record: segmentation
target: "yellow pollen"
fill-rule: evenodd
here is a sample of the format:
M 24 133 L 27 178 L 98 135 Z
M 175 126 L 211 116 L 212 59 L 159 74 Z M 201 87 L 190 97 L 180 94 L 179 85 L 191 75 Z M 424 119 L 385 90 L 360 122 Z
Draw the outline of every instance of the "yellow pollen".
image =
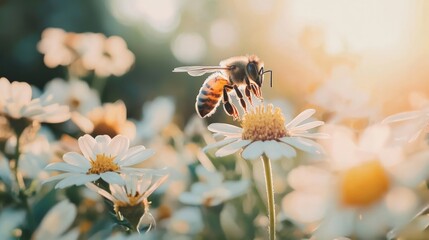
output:
M 103 154 L 98 154 L 97 156 L 96 154 L 96 159 L 94 160 L 91 159 L 90 164 L 91 162 L 91 167 L 88 171 L 87 174 L 98 174 L 106 172 L 113 172 L 119 170 L 119 166 L 117 164 L 113 162 L 114 158 L 114 157 L 107 156 Z
M 141 196 L 137 191 L 136 194 L 134 196 L 129 194 L 127 194 L 127 195 L 129 202 L 117 201 L 114 204 L 117 208 L 122 207 L 136 206 L 137 205 L 141 203 L 142 203 L 142 201 L 138 201 Z
M 373 160 L 347 170 L 344 174 L 341 181 L 341 200 L 345 205 L 357 207 L 364 207 L 372 204 L 381 199 L 388 190 L 390 184 L 388 176 L 378 160 Z
M 261 106 L 256 107 L 254 110 L 250 111 L 244 115 L 241 123 L 243 130 L 242 139 L 247 140 L 259 141 L 274 140 L 287 136 L 287 131 L 285 127 L 285 120 L 281 111 L 278 107 L 274 108 L 270 103 L 267 107 Z

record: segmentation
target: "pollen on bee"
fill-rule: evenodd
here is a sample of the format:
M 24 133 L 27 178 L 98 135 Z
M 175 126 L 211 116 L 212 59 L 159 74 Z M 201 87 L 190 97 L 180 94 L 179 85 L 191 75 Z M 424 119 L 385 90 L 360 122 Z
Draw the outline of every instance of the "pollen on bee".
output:
M 262 105 L 250 111 L 244 115 L 241 123 L 243 130 L 242 139 L 247 140 L 260 141 L 273 140 L 281 138 L 287 136 L 287 130 L 285 126 L 285 119 L 281 111 L 277 106 L 275 109 L 273 105 L 270 104 L 266 107 Z

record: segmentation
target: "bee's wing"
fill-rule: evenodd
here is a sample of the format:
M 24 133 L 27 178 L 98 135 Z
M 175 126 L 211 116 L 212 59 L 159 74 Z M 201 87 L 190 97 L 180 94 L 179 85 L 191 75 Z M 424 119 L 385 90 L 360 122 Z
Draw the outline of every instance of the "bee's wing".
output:
M 189 75 L 194 76 L 200 76 L 205 74 L 229 69 L 228 67 L 214 66 L 185 66 L 181 67 L 178 67 L 173 69 L 173 72 L 187 72 Z

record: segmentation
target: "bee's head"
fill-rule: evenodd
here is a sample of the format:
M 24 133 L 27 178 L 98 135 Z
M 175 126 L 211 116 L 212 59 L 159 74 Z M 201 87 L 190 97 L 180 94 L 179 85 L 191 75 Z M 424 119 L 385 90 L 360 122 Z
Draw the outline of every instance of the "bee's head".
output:
M 249 59 L 250 60 L 246 67 L 246 72 L 248 77 L 252 80 L 260 87 L 262 86 L 264 78 L 263 77 L 264 74 L 268 72 L 271 73 L 271 70 L 264 70 L 264 64 L 256 57 L 254 57 Z M 271 79 L 271 87 L 272 85 L 272 77 Z

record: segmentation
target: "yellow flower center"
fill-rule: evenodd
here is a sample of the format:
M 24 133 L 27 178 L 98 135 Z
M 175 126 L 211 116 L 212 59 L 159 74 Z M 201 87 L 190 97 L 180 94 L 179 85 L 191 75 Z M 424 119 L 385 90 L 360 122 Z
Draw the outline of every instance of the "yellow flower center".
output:
M 344 204 L 349 206 L 362 207 L 368 206 L 381 199 L 388 190 L 390 184 L 388 176 L 378 160 L 373 160 L 347 170 L 344 174 L 341 181 L 341 199 Z
M 241 123 L 243 128 L 242 139 L 247 140 L 259 141 L 274 140 L 287 136 L 287 131 L 285 125 L 285 120 L 281 111 L 278 107 L 274 108 L 270 103 L 266 108 L 262 105 L 255 108 L 244 115 Z
M 90 164 L 91 162 L 91 167 L 88 171 L 87 173 L 90 174 L 98 174 L 106 172 L 113 172 L 119 170 L 119 166 L 115 163 L 113 162 L 114 158 L 114 157 L 107 156 L 103 154 L 98 154 L 97 156 L 96 154 L 96 159 L 94 160 L 91 159 Z

